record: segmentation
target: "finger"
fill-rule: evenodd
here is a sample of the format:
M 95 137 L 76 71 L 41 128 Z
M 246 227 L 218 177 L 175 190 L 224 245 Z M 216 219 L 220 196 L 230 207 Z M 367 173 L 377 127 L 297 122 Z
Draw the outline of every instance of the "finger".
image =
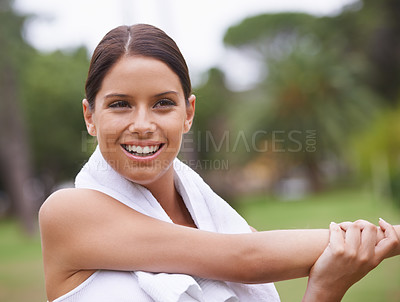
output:
M 387 235 L 396 235 L 396 233 L 392 225 L 381 218 L 379 218 L 379 224 L 384 234 L 385 238 L 389 236 Z M 394 232 L 393 234 L 391 233 Z
M 383 239 L 385 238 L 384 231 L 381 227 L 377 227 L 377 243 Z
M 395 230 L 393 226 L 382 219 L 380 217 L 379 224 L 384 233 L 385 238 L 380 241 L 379 242 L 376 247 L 375 250 L 376 255 L 379 261 L 379 262 L 386 258 L 393 255 L 392 254 L 392 253 L 396 247 L 400 244 L 399 239 Z
M 345 243 L 347 249 L 350 253 L 351 255 L 351 251 L 354 255 L 356 255 L 360 246 L 361 240 L 361 230 L 359 225 L 355 223 L 353 223 L 348 229 L 346 232 Z
M 352 222 L 347 221 L 345 222 L 339 223 L 339 227 L 340 226 L 342 230 L 347 231 L 347 230 L 352 224 Z
M 365 223 L 363 221 L 362 225 L 361 238 L 360 251 L 360 255 L 366 260 L 370 259 L 374 255 L 375 251 L 375 247 L 377 240 L 377 227 L 369 222 Z
M 333 222 L 332 221 L 329 228 L 330 230 L 330 236 L 329 243 L 332 250 L 343 250 L 345 242 L 345 239 L 342 233 L 342 231 L 339 225 Z
M 385 233 L 386 229 L 393 227 L 390 223 L 386 222 L 384 219 L 380 218 L 379 219 L 379 224 L 381 228 Z
M 359 251 L 368 252 L 369 255 L 373 254 L 374 250 L 373 249 L 376 243 L 376 231 L 376 227 L 368 221 L 360 219 L 351 224 L 348 228 L 347 233 L 349 237 L 348 238 L 349 247 L 356 251 L 361 250 Z M 366 233 L 362 234 L 366 229 L 367 229 Z M 375 234 L 372 234 L 372 229 L 375 233 Z M 359 232 L 361 233 L 357 233 L 357 229 Z M 372 240 L 374 241 L 372 246 Z M 364 246 L 363 243 L 363 238 L 364 240 Z
M 373 225 L 373 224 L 368 221 L 360 219 L 354 222 L 357 226 L 359 226 L 362 231 L 365 227 Z

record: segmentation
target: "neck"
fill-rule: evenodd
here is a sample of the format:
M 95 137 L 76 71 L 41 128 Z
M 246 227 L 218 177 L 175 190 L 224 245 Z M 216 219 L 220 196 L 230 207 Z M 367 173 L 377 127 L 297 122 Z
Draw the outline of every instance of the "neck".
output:
M 160 204 L 165 211 L 166 211 L 168 215 L 170 211 L 173 211 L 179 207 L 179 203 L 180 197 L 179 193 L 176 191 L 174 181 L 174 170 L 172 166 L 167 172 L 154 182 L 145 186 L 152 194 Z
M 174 170 L 172 166 L 162 177 L 153 183 L 146 185 L 146 187 L 152 194 L 156 199 L 167 214 L 174 223 L 182 225 L 196 228 L 196 226 L 182 199 L 180 195 L 177 191 L 175 187 L 174 180 Z

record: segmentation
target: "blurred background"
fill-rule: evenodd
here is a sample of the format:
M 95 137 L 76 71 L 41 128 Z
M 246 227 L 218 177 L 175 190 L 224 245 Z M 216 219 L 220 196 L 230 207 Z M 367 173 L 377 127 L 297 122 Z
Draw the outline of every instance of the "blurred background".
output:
M 84 97 L 84 85 L 91 54 L 104 34 L 119 24 L 149 23 L 162 28 L 176 41 L 188 63 L 197 100 L 194 128 L 184 137 L 180 158 L 202 175 L 209 184 L 244 216 L 250 224 L 260 230 L 288 228 L 327 228 L 331 221 L 338 222 L 363 218 L 376 223 L 380 216 L 394 224 L 400 224 L 400 6 L 399 0 L 319 1 L 273 1 L 251 0 L 233 3 L 229 1 L 135 0 L 103 1 L 81 0 L 60 1 L 40 0 L 0 0 L 0 301 L 46 301 L 45 295 L 37 217 L 38 209 L 49 194 L 59 188 L 73 186 L 74 177 L 94 149 L 96 142 L 86 133 L 81 111 L 81 101 Z M 400 261 L 399 257 L 387 260 L 348 291 L 343 301 L 400 301 Z M 282 301 L 299 301 L 307 282 L 303 279 L 276 283 Z

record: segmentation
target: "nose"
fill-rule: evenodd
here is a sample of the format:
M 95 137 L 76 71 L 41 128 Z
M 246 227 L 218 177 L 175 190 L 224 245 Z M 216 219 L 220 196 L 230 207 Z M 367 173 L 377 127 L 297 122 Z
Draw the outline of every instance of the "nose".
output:
M 131 118 L 131 122 L 129 126 L 129 131 L 140 136 L 147 135 L 155 132 L 156 128 L 151 112 L 145 108 L 138 108 L 133 112 L 133 116 Z

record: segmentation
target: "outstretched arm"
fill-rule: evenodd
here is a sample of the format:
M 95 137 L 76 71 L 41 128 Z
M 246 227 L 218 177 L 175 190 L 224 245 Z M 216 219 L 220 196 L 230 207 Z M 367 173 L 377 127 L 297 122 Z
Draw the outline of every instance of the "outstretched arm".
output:
M 258 283 L 296 278 L 308 275 L 311 267 L 327 246 L 329 235 L 329 230 L 291 230 L 271 231 L 248 234 L 221 234 L 202 231 L 160 221 L 139 213 L 116 201 L 110 197 L 97 191 L 82 189 L 70 189 L 57 192 L 50 197 L 41 208 L 40 220 L 45 268 L 45 272 L 55 273 L 55 270 L 62 273 L 93 269 L 140 270 L 155 272 L 184 273 L 214 279 L 248 283 Z M 395 252 L 400 255 L 400 243 Z

